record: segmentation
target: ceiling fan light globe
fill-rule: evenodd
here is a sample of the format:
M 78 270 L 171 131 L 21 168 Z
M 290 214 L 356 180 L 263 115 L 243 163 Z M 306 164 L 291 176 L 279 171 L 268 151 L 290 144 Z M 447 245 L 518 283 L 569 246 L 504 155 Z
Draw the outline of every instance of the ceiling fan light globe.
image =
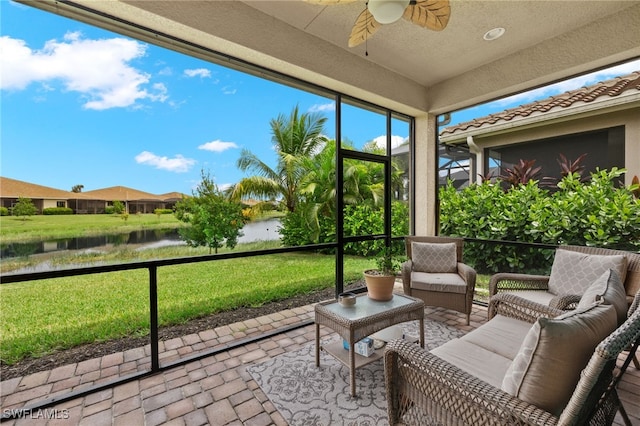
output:
M 409 4 L 411 0 L 369 0 L 368 5 L 369 12 L 372 14 L 375 20 L 381 24 L 389 24 L 396 21 L 402 17 L 406 8 Z

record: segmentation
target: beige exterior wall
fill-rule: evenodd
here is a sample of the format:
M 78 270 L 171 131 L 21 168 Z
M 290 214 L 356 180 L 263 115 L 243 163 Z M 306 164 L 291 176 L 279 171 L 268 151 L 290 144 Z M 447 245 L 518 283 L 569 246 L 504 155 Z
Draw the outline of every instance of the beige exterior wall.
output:
M 593 116 L 587 116 L 569 121 L 553 122 L 542 121 L 519 130 L 515 126 L 498 134 L 474 135 L 473 140 L 480 149 L 509 145 L 536 140 L 587 132 L 619 126 L 625 126 L 625 167 L 627 171 L 625 179 L 626 184 L 630 184 L 634 175 L 640 176 L 640 107 Z M 481 156 L 477 156 L 479 173 L 485 175 L 484 164 Z
M 57 203 L 60 201 L 64 202 L 65 206 L 67 206 L 67 201 L 65 200 L 50 200 L 47 199 L 43 200 L 43 209 L 49 208 L 53 208 L 57 207 Z

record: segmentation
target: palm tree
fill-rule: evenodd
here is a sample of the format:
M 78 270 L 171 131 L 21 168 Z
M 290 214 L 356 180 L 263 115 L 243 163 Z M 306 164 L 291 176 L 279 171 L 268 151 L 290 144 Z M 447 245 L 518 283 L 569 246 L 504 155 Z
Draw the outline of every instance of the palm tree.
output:
M 306 221 L 313 233 L 312 238 L 317 239 L 319 235 L 321 217 L 330 218 L 335 218 L 336 200 L 336 141 L 330 140 L 325 144 L 323 149 L 314 155 L 305 159 L 302 164 L 306 172 L 298 187 L 304 204 Z M 345 159 L 343 177 L 343 200 L 346 205 L 367 205 L 375 210 L 383 207 L 384 197 L 384 166 L 379 163 L 350 159 Z M 402 171 L 398 162 L 392 160 L 392 184 L 398 186 L 402 181 Z M 346 141 L 342 146 L 347 149 L 352 149 L 352 145 Z M 372 148 L 367 147 L 368 152 L 374 152 Z M 374 153 L 380 154 L 382 150 L 378 150 Z
M 278 157 L 277 166 L 273 169 L 249 150 L 243 149 L 237 163 L 238 168 L 243 171 L 251 171 L 257 174 L 243 179 L 233 188 L 233 198 L 238 199 L 246 199 L 254 197 L 264 201 L 253 208 L 261 209 L 272 200 L 277 200 L 287 212 L 294 212 L 298 203 L 299 197 L 298 186 L 306 172 L 303 163 L 321 149 L 328 139 L 323 135 L 323 128 L 327 118 L 315 113 L 300 113 L 297 105 L 288 116 L 281 114 L 270 122 L 273 144 Z

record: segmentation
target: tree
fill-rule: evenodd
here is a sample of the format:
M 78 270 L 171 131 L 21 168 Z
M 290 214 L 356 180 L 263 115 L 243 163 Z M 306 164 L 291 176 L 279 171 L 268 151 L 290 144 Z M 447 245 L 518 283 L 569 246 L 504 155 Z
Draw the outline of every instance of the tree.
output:
M 181 222 L 190 223 L 189 227 L 181 228 L 179 232 L 182 238 L 188 245 L 193 247 L 204 246 L 209 247 L 209 253 L 214 249 L 217 254 L 220 247 L 234 248 L 237 244 L 238 237 L 242 236 L 241 230 L 246 221 L 240 203 L 232 201 L 218 188 L 208 174 L 203 171 L 201 175 L 202 180 L 193 193 L 192 197 L 184 198 L 176 203 L 175 215 Z
M 118 200 L 114 200 L 112 204 L 113 208 L 113 212 L 116 214 L 121 214 L 125 213 L 125 204 L 122 202 Z
M 320 151 L 300 162 L 305 170 L 304 176 L 299 184 L 299 201 L 295 212 L 289 212 L 282 224 L 281 232 L 284 242 L 291 245 L 331 241 L 335 240 L 336 194 L 336 142 L 329 139 Z M 373 226 L 358 230 L 368 233 L 383 233 L 382 212 L 384 205 L 384 164 L 345 158 L 344 166 L 342 195 L 346 210 L 345 214 L 351 214 L 355 209 L 349 207 L 360 207 L 360 211 L 366 210 L 368 215 L 375 216 L 381 220 Z M 397 187 L 402 185 L 402 172 L 398 162 L 392 160 L 392 186 Z M 366 152 L 384 155 L 384 150 L 376 148 L 373 144 L 365 148 Z M 344 142 L 342 146 L 348 149 L 353 146 Z M 371 221 L 366 220 L 359 223 L 373 225 Z M 351 229 L 347 229 L 345 221 L 345 232 L 348 236 Z
M 237 163 L 238 168 L 243 171 L 254 171 L 257 175 L 245 178 L 236 184 L 232 192 L 232 197 L 236 200 L 247 199 L 253 197 L 263 200 L 278 200 L 284 210 L 291 212 L 295 211 L 299 200 L 298 185 L 308 170 L 301 164 L 320 149 L 328 141 L 323 134 L 323 127 L 327 119 L 316 113 L 300 113 L 296 105 L 288 117 L 282 114 L 270 122 L 273 146 L 278 158 L 276 168 L 272 168 L 249 150 L 243 149 Z M 263 208 L 263 204 L 257 204 L 257 209 Z
M 80 184 L 76 185 L 74 185 L 71 190 L 71 192 L 76 193 L 81 193 L 84 187 L 84 185 Z
M 13 211 L 13 215 L 17 216 L 22 217 L 22 220 L 26 220 L 27 216 L 31 216 L 37 214 L 37 209 L 30 198 L 23 197 L 19 197 L 17 201 L 12 210 Z

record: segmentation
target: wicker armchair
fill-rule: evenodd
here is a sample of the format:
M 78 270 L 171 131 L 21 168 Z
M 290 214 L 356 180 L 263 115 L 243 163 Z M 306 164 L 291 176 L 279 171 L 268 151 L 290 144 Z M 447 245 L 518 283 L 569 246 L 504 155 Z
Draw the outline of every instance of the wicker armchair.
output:
M 421 299 L 429 306 L 436 306 L 454 310 L 466 314 L 466 322 L 468 326 L 473 301 L 476 279 L 476 271 L 462 261 L 464 239 L 454 237 L 436 237 L 414 236 L 405 238 L 406 253 L 408 260 L 402 264 L 402 278 L 404 294 Z M 458 275 L 460 291 L 451 291 L 443 290 L 439 281 L 430 282 L 425 273 L 421 273 L 422 285 L 415 285 L 411 278 L 416 273 L 412 256 L 412 245 L 414 243 L 456 243 L 456 258 L 457 264 L 456 271 L 451 275 Z M 445 275 L 433 273 L 433 277 Z
M 598 345 L 582 374 L 569 402 L 560 415 L 556 416 L 509 394 L 471 375 L 414 344 L 400 340 L 390 341 L 385 351 L 385 383 L 387 395 L 389 423 L 415 425 L 581 425 L 602 425 L 611 424 L 616 413 L 619 409 L 624 413 L 615 388 L 616 383 L 624 372 L 633 352 L 629 353 L 623 366 L 617 370 L 615 364 L 622 350 L 631 347 L 634 352 L 640 341 L 640 309 L 636 309 L 623 324 Z M 531 322 L 538 317 L 557 314 L 561 311 L 519 298 L 510 294 L 500 294 L 490 302 L 495 304 L 494 313 Z M 640 291 L 635 302 L 640 299 Z
M 549 289 L 549 276 L 512 273 L 497 273 L 491 277 L 489 285 L 489 293 L 490 297 L 502 292 L 512 292 L 516 294 L 520 291 L 539 292 L 546 293 Z M 632 301 L 636 292 L 640 291 L 640 254 L 630 252 L 592 247 L 582 246 L 561 246 L 562 249 L 581 253 L 599 255 L 625 255 L 627 258 L 627 272 L 624 284 L 629 304 Z M 562 309 L 568 309 L 580 300 L 580 295 L 562 295 L 551 298 L 550 306 Z M 523 297 L 528 298 L 524 293 L 520 293 Z

